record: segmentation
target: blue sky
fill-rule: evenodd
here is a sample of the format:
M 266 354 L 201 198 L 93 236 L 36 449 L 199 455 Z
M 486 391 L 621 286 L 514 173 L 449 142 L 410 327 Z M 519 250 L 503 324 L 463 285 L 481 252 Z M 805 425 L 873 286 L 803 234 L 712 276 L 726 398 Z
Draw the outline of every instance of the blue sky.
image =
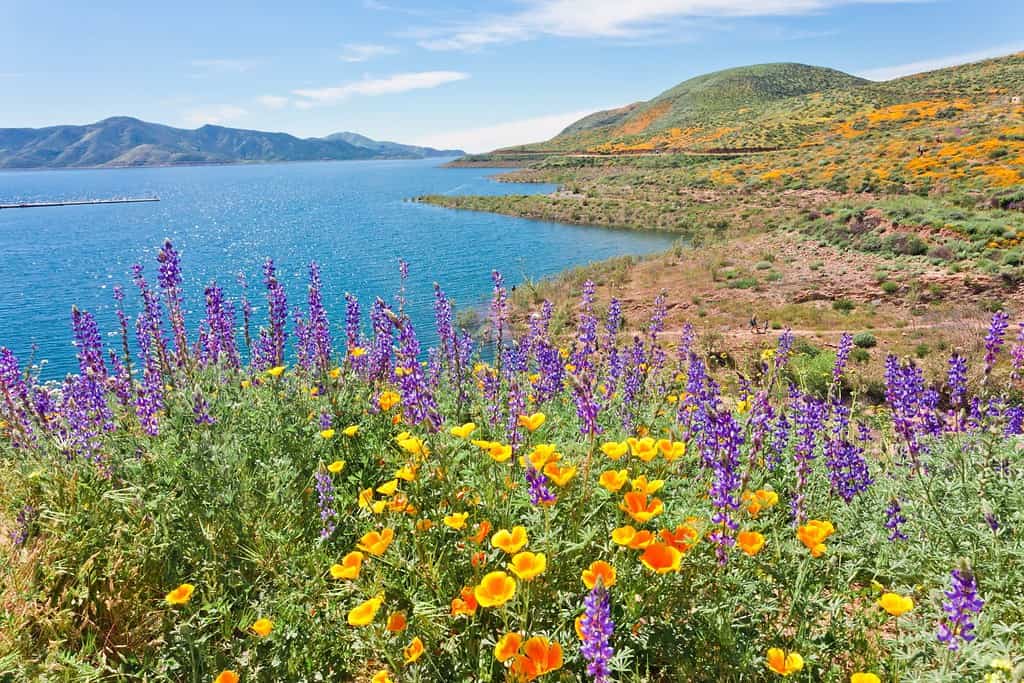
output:
M 333 2 L 191 2 L 48 2 L 0 0 L 0 127 L 30 127 L 95 121 L 116 114 L 190 128 L 209 123 L 314 136 L 350 129 L 377 138 L 482 151 L 503 145 L 545 139 L 582 114 L 650 97 L 686 78 L 730 66 L 773 61 L 795 61 L 828 66 L 877 79 L 1024 50 L 1024 3 L 1019 0 L 523 0 L 502 1 L 344 0 Z

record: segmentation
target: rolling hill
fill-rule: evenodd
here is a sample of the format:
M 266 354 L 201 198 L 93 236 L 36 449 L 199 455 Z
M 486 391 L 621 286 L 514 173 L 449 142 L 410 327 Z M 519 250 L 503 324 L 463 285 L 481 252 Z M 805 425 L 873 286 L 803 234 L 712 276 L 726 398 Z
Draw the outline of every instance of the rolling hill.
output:
M 288 134 L 239 129 L 210 125 L 190 130 L 146 122 L 130 117 L 113 117 L 88 125 L 64 125 L 37 129 L 21 128 L 0 129 L 0 168 L 51 168 L 108 167 L 219 163 L 331 160 L 416 158 L 462 154 L 461 150 L 439 150 L 387 142 L 378 142 L 357 134 L 343 133 L 323 138 L 298 138 Z

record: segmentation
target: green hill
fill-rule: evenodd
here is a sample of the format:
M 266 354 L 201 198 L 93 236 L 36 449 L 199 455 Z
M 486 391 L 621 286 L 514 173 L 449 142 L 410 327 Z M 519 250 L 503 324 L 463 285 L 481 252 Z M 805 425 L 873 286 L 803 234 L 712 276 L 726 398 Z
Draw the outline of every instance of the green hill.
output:
M 0 168 L 108 167 L 214 163 L 410 158 L 462 154 L 460 150 L 443 150 L 375 141 L 357 134 L 338 134 L 325 138 L 300 138 L 287 134 L 206 125 L 194 130 L 181 129 L 127 117 L 113 117 L 91 124 L 78 126 L 66 125 L 36 129 L 22 128 L 0 128 Z

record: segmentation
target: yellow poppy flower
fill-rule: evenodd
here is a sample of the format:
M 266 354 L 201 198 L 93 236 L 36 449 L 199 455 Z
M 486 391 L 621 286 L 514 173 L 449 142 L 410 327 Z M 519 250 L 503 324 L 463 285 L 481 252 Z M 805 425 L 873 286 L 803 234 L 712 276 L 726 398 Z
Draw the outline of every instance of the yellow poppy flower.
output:
M 450 433 L 460 438 L 468 438 L 477 428 L 474 422 L 469 422 L 459 426 L 455 426 L 450 429 Z
M 560 487 L 565 487 L 577 472 L 576 466 L 562 467 L 553 462 L 549 462 L 544 468 L 544 474 L 556 485 Z
M 542 553 L 533 553 L 528 551 L 524 551 L 516 554 L 512 557 L 509 566 L 510 571 L 518 578 L 524 581 L 529 581 L 542 573 L 546 570 L 546 556 Z
M 379 407 L 382 411 L 386 412 L 400 402 L 400 397 L 396 392 L 390 391 L 385 391 L 380 394 L 377 401 Z
M 359 430 L 359 425 L 351 425 L 342 430 L 342 432 L 345 436 L 349 437 L 353 437 L 357 435 Z
M 443 521 L 446 526 L 455 530 L 459 530 L 464 528 L 469 514 L 468 512 L 461 512 L 457 513 L 453 513 L 444 517 Z
M 498 443 L 491 443 L 487 453 L 495 462 L 503 463 L 509 460 L 512 454 L 512 449 L 511 445 L 505 445 Z
M 387 670 L 380 670 L 373 675 L 371 679 L 371 683 L 395 683 Z
M 285 371 L 285 366 L 276 366 L 267 370 L 266 373 L 272 377 L 276 378 L 281 376 Z
M 609 458 L 613 460 L 621 459 L 628 451 L 629 447 L 627 442 L 605 442 L 599 449 Z
M 346 462 L 343 460 L 335 460 L 328 465 L 327 468 L 329 472 L 336 474 L 340 472 L 344 469 Z
M 189 602 L 195 589 L 193 584 L 184 583 L 168 593 L 165 598 L 166 602 L 170 605 L 182 605 Z
M 335 579 L 353 580 L 358 578 L 363 560 L 365 556 L 361 551 L 352 551 L 344 556 L 340 564 L 333 564 L 330 568 L 330 574 Z
M 634 492 L 647 494 L 651 494 L 655 493 L 661 489 L 665 483 L 664 480 L 657 480 L 659 479 L 649 480 L 644 474 L 639 477 L 632 480 L 631 487 Z
M 781 648 L 770 648 L 767 652 L 767 666 L 773 672 L 782 676 L 788 676 L 803 669 L 804 663 L 803 658 L 796 652 L 785 653 Z
M 335 429 L 327 429 L 319 431 L 319 436 L 326 440 L 332 439 L 335 434 Z
M 542 426 L 546 421 L 546 417 L 544 413 L 537 412 L 531 415 L 519 415 L 517 421 L 519 426 L 526 428 L 528 431 L 533 432 Z
M 526 529 L 522 526 L 515 526 L 511 531 L 506 529 L 500 529 L 492 536 L 491 541 L 492 546 L 502 550 L 511 555 L 518 552 L 527 545 L 528 541 Z
M 610 588 L 616 583 L 616 571 L 613 566 L 602 560 L 598 560 L 591 563 L 587 569 L 583 570 L 581 577 L 582 581 L 587 588 L 592 590 L 599 578 L 605 588 Z
M 518 652 L 523 639 L 521 634 L 514 632 L 505 633 L 495 644 L 494 653 L 495 659 L 499 662 L 503 663 L 515 656 Z
M 398 485 L 398 479 L 392 479 L 378 487 L 376 490 L 383 495 L 388 496 L 394 495 L 397 489 Z
M 599 478 L 599 483 L 602 487 L 611 492 L 616 492 L 620 490 L 629 479 L 629 474 L 627 469 L 620 470 L 609 470 L 602 473 Z
M 403 656 L 405 664 L 410 664 L 416 662 L 422 655 L 425 649 L 422 640 L 418 637 L 414 637 L 410 644 L 403 649 Z
M 381 532 L 371 531 L 363 535 L 358 544 L 361 550 L 368 552 L 373 555 L 378 556 L 382 555 L 390 545 L 394 538 L 394 530 L 390 528 L 384 528 Z
M 903 596 L 889 592 L 885 592 L 876 603 L 892 616 L 898 617 L 914 608 L 914 600 L 908 596 Z
M 379 595 L 362 602 L 348 612 L 347 619 L 349 625 L 358 627 L 365 626 L 372 623 L 383 602 L 383 597 Z
M 272 631 L 274 626 L 272 620 L 265 618 L 260 618 L 253 623 L 250 628 L 254 633 L 261 637 L 267 637 Z
M 356 359 L 361 357 L 366 354 L 366 348 L 359 346 L 354 346 L 350 349 L 348 354 L 350 358 Z
M 474 595 L 479 605 L 485 607 L 500 607 L 513 598 L 516 591 L 516 581 L 503 571 L 494 571 L 485 575 L 474 589 Z
M 881 683 L 881 679 L 874 673 L 869 673 L 860 672 L 851 674 L 850 683 Z
M 736 537 L 736 544 L 743 552 L 752 557 L 756 555 L 761 550 L 765 543 L 765 537 L 760 533 L 753 531 L 740 531 Z

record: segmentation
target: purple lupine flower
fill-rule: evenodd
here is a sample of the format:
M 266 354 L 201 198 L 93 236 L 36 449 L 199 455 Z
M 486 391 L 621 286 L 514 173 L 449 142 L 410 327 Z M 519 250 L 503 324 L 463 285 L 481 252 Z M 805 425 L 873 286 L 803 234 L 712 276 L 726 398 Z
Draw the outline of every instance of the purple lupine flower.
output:
M 123 407 L 127 407 L 131 404 L 134 386 L 130 375 L 128 369 L 119 356 L 111 350 L 110 355 L 112 372 L 109 381 L 118 402 Z
M 135 402 L 136 412 L 143 430 L 153 437 L 159 433 L 158 415 L 164 406 L 163 397 L 164 386 L 162 370 L 162 334 L 159 318 L 159 309 L 151 310 L 150 302 L 155 300 L 138 270 L 136 276 L 136 282 L 142 292 L 145 307 L 136 320 L 136 333 L 137 343 L 141 351 L 142 375 L 142 383 L 137 393 Z
M 867 462 L 863 455 L 863 449 L 847 440 L 846 435 L 849 425 L 849 408 L 841 404 L 836 404 L 832 407 L 834 420 L 831 437 L 825 447 L 826 461 L 831 487 L 846 503 L 850 503 L 856 495 L 866 490 L 873 482 L 870 475 Z
M 688 359 L 691 351 L 695 335 L 694 327 L 690 322 L 686 322 L 681 330 L 679 342 L 676 350 L 677 356 L 677 367 L 681 370 L 684 364 Z
M 648 328 L 649 348 L 648 354 L 649 358 L 649 366 L 654 369 L 659 369 L 663 367 L 665 362 L 665 355 L 664 350 L 658 342 L 658 335 L 663 332 L 667 311 L 666 305 L 667 297 L 666 293 L 663 289 L 655 299 L 652 315 Z
M 332 428 L 333 424 L 333 419 L 332 415 L 329 411 L 325 410 L 320 413 L 318 420 L 319 429 L 322 431 L 327 430 Z
M 124 289 L 119 285 L 113 286 L 113 296 L 121 335 L 122 359 L 125 374 L 129 385 L 132 383 L 132 365 L 129 338 L 129 329 L 128 318 L 124 309 Z
M 995 514 L 990 510 L 985 510 L 983 513 L 983 517 L 990 530 L 994 533 L 998 532 L 1000 528 L 1000 524 Z
M 610 643 L 615 625 L 611 618 L 610 595 L 607 589 L 598 577 L 597 583 L 584 600 L 584 613 L 580 621 L 580 629 L 583 636 L 581 646 L 581 654 L 587 662 L 586 671 L 595 683 L 611 683 L 609 663 L 614 653 Z
M 506 407 L 505 424 L 506 441 L 516 450 L 522 441 L 522 435 L 518 422 L 518 417 L 526 412 L 526 397 L 520 383 L 520 375 L 525 372 L 527 368 L 525 355 L 516 342 L 511 342 L 504 350 L 501 366 L 501 374 L 504 378 L 507 389 L 504 403 Z
M 795 525 L 803 524 L 807 517 L 804 505 L 806 487 L 811 471 L 811 461 L 816 458 L 816 448 L 817 436 L 823 426 L 827 410 L 825 404 L 806 394 L 802 394 L 796 402 L 794 418 L 796 430 L 796 444 L 793 455 L 796 466 L 797 479 L 794 496 L 791 501 L 791 510 Z
M 902 509 L 898 499 L 894 497 L 890 501 L 886 509 L 886 514 L 887 518 L 884 527 L 890 531 L 888 539 L 891 542 L 902 540 L 907 540 L 908 536 L 902 531 L 902 525 L 906 523 L 906 519 L 902 514 Z
M 767 469 L 771 470 L 781 462 L 783 455 L 789 444 L 790 436 L 790 423 L 785 413 L 781 409 L 775 420 L 772 430 L 772 436 L 769 454 L 765 457 Z
M 535 353 L 537 361 L 537 367 L 540 377 L 534 388 L 537 403 L 542 404 L 562 392 L 565 381 L 565 368 L 558 348 L 550 344 L 547 340 L 543 340 L 537 344 Z
M 70 447 L 71 451 L 69 455 L 76 454 L 96 464 L 105 476 L 109 476 L 110 472 L 103 458 L 101 437 L 103 433 L 114 429 L 113 417 L 99 384 L 88 375 L 72 375 L 67 377 L 62 387 L 59 411 L 64 421 L 63 439 Z
M 329 323 L 322 297 L 322 286 L 319 265 L 314 261 L 309 265 L 308 314 L 307 326 L 308 330 L 308 347 L 311 360 L 321 373 L 329 372 L 332 352 L 332 342 Z
M 136 335 L 143 367 L 151 363 L 155 365 L 158 372 L 163 371 L 170 372 L 170 365 L 167 358 L 166 340 L 163 328 L 163 315 L 158 296 L 149 286 L 143 274 L 143 270 L 141 264 L 134 264 L 132 268 L 134 285 L 138 288 L 143 301 L 142 309 L 136 319 Z
M 71 312 L 74 337 L 73 343 L 77 350 L 77 356 L 80 372 L 91 376 L 97 379 L 106 379 L 108 372 L 104 360 L 101 336 L 97 325 L 93 316 L 88 311 L 81 311 L 74 305 Z
M 474 373 L 481 387 L 481 392 L 486 404 L 488 421 L 494 427 L 500 426 L 504 412 L 500 398 L 501 382 L 499 372 L 494 368 L 485 364 L 481 364 Z
M 5 347 L 0 347 L 0 418 L 7 423 L 12 443 L 15 447 L 22 448 L 30 446 L 35 440 L 30 418 L 31 410 L 29 402 L 30 396 L 28 386 L 21 372 L 18 361 L 13 352 Z
M 400 314 L 403 313 L 406 301 L 405 295 L 407 282 L 409 275 L 409 264 L 403 259 L 399 258 L 398 263 L 399 274 L 400 278 L 399 291 L 396 297 L 396 302 L 398 305 L 398 310 Z
M 838 389 L 844 370 L 853 347 L 853 338 L 851 334 L 844 332 L 840 339 L 837 350 L 835 363 L 833 369 L 833 387 Z
M 919 429 L 929 409 L 929 405 L 925 401 L 925 397 L 930 402 L 936 400 L 936 396 L 926 395 L 923 374 L 911 361 L 902 365 L 894 355 L 888 355 L 885 362 L 886 399 L 891 410 L 894 429 L 906 442 L 911 462 L 915 470 L 920 471 L 921 466 L 919 457 L 922 449 L 920 438 L 924 430 Z
M 269 327 L 261 329 L 253 352 L 253 366 L 258 370 L 264 370 L 284 364 L 284 355 L 287 336 L 287 326 L 288 310 L 287 299 L 283 288 L 276 276 L 276 270 L 272 259 L 268 258 L 264 265 L 264 282 L 267 288 L 268 320 Z
M 576 368 L 575 372 L 578 376 L 585 374 L 591 367 L 591 359 L 597 348 L 597 331 L 598 319 L 593 315 L 592 310 L 595 294 L 595 284 L 588 279 L 583 285 L 576 339 L 577 343 L 575 352 L 572 354 L 570 362 Z
M 938 627 L 937 639 L 946 645 L 950 651 L 959 650 L 961 640 L 964 644 L 975 639 L 973 618 L 980 613 L 985 603 L 978 595 L 976 580 L 972 571 L 966 565 L 958 569 L 954 569 L 951 574 L 951 588 L 943 593 L 947 599 L 942 605 L 945 615 Z
M 240 368 L 240 361 L 235 338 L 235 327 L 234 307 L 226 300 L 223 290 L 213 282 L 204 290 L 206 315 L 200 326 L 197 355 L 202 365 L 214 365 L 223 363 L 232 368 Z
M 508 319 L 509 312 L 508 295 L 502 275 L 498 270 L 492 271 L 493 292 L 490 310 L 493 338 L 496 348 L 496 357 L 500 357 L 501 348 L 504 341 L 504 332 Z
M 724 565 L 728 560 L 727 549 L 735 544 L 734 532 L 738 529 L 738 523 L 732 514 L 741 507 L 741 497 L 740 450 L 744 441 L 740 427 L 730 411 L 722 411 L 713 416 L 712 426 L 714 433 L 712 438 L 703 440 L 702 449 L 711 452 L 704 453 L 704 458 L 712 462 L 713 476 L 709 492 L 709 497 L 715 510 L 711 518 L 711 523 L 719 526 L 708 536 L 716 545 L 716 553 L 719 564 Z
M 603 430 L 598 423 L 598 417 L 601 405 L 590 383 L 579 381 L 576 377 L 572 377 L 573 396 L 575 400 L 577 415 L 580 422 L 580 431 L 583 436 L 592 437 L 600 434 Z
M 1019 435 L 1024 433 L 1024 406 L 1018 406 L 1008 407 L 1005 414 L 1007 419 L 1004 431 L 1004 435 L 1009 436 Z
M 548 486 L 548 478 L 541 472 L 528 463 L 526 469 L 525 476 L 529 484 L 529 496 L 532 505 L 550 505 L 556 502 L 557 498 Z
M 609 303 L 605 325 L 606 337 L 605 348 L 607 353 L 616 347 L 616 338 L 622 322 L 621 304 L 617 298 L 612 297 Z
M 18 513 L 14 527 L 9 533 L 9 538 L 13 546 L 22 546 L 28 539 L 32 523 L 34 522 L 38 515 L 38 511 L 31 505 L 25 504 Z
M 788 364 L 794 340 L 794 335 L 788 327 L 779 337 L 775 355 L 774 358 L 776 375 Z
M 197 389 L 194 397 L 193 408 L 194 421 L 196 425 L 211 425 L 216 424 L 216 420 L 211 416 L 209 403 L 200 390 Z
M 332 535 L 336 528 L 337 513 L 334 507 L 334 491 L 333 482 L 329 471 L 321 467 L 315 475 L 319 509 L 322 527 L 320 533 L 321 539 L 326 539 Z
M 993 315 L 989 329 L 984 342 L 986 352 L 984 359 L 984 372 L 986 376 L 989 375 L 995 364 L 1004 342 L 1004 338 L 1009 322 L 1009 315 L 1003 311 L 999 311 Z
M 157 260 L 159 264 L 158 275 L 158 283 L 164 295 L 171 324 L 176 356 L 176 361 L 179 367 L 185 365 L 188 357 L 188 344 L 186 335 L 181 285 L 182 279 L 180 260 L 180 254 L 174 248 L 170 240 L 166 240 L 157 256 Z
M 408 424 L 425 424 L 430 431 L 436 431 L 440 428 L 442 421 L 433 392 L 425 383 L 423 370 L 419 362 L 420 346 L 411 321 L 407 316 L 399 321 L 399 347 L 395 379 L 401 394 L 404 414 Z M 403 369 L 399 377 L 399 367 Z
M 388 378 L 391 373 L 392 359 L 391 355 L 393 340 L 393 320 L 397 319 L 382 299 L 376 298 L 370 310 L 370 319 L 374 337 L 370 351 L 367 367 L 368 379 L 372 381 L 379 381 Z
M 624 364 L 624 375 L 622 390 L 622 399 L 620 406 L 623 428 L 628 432 L 632 432 L 634 425 L 634 414 L 647 374 L 645 368 L 647 359 L 644 345 L 639 336 L 634 336 L 634 340 Z
M 358 298 L 353 294 L 346 292 L 345 296 L 346 306 L 345 326 L 346 334 L 346 347 L 349 352 L 354 348 L 361 345 L 362 330 L 361 329 L 361 313 Z
M 953 418 L 955 431 L 961 431 L 963 427 L 962 420 L 962 410 L 967 390 L 967 361 L 963 356 L 954 353 L 949 359 L 948 364 L 947 384 L 951 411 Z
M 450 383 L 454 389 L 458 405 L 462 406 L 469 401 L 469 391 L 466 385 L 468 357 L 464 357 L 462 352 L 464 343 L 455 329 L 453 307 L 451 301 L 437 283 L 434 284 L 435 298 L 434 305 L 436 329 L 440 347 L 437 359 L 438 364 L 443 363 Z

